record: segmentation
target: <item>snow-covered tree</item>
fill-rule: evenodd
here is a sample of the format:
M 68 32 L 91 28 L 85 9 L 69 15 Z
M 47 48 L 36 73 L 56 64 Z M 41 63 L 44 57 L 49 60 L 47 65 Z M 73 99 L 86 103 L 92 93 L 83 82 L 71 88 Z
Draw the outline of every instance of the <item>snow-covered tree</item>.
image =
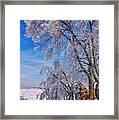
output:
M 25 35 L 33 40 L 35 45 L 35 49 L 38 49 L 42 47 L 43 44 L 43 49 L 46 53 L 47 59 L 51 59 L 53 55 L 55 55 L 60 56 L 62 53 L 67 60 L 67 66 L 63 65 L 60 61 L 60 57 L 56 58 L 56 60 L 54 60 L 54 68 L 51 68 L 47 66 L 42 67 L 47 73 L 47 80 L 41 85 L 44 86 L 45 91 L 41 94 L 41 98 L 52 99 L 88 99 L 92 100 L 95 99 L 99 99 L 99 24 L 98 20 L 27 20 L 25 21 L 26 25 L 26 31 Z M 88 83 L 88 87 L 83 85 L 84 78 Z

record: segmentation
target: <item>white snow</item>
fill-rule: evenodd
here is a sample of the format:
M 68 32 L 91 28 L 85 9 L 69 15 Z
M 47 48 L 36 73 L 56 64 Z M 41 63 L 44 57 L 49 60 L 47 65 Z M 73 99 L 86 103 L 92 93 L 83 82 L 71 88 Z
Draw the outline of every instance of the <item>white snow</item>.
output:
M 20 91 L 20 100 L 37 100 L 37 96 L 41 94 L 43 90 L 38 88 L 21 88 Z

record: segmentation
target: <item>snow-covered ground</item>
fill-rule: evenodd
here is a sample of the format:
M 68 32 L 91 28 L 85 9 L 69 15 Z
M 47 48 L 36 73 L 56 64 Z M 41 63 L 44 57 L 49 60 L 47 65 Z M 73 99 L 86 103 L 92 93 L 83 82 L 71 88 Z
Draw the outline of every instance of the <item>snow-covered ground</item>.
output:
M 20 99 L 23 100 L 36 100 L 37 96 L 41 94 L 43 90 L 38 88 L 21 88 L 20 91 Z

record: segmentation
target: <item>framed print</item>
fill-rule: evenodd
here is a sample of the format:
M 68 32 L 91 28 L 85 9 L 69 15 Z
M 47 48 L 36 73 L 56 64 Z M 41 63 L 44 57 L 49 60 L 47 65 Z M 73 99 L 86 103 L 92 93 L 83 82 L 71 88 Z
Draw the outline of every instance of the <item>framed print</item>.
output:
M 1 118 L 4 119 L 118 119 L 118 1 L 78 1 L 13 1 L 2 1 L 1 4 L 1 76 Z

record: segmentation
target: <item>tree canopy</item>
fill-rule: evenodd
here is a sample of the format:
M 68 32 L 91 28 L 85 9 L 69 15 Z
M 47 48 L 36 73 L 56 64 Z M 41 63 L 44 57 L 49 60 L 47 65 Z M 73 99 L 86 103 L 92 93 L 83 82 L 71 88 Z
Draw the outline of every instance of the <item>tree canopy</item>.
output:
M 30 37 L 33 41 L 35 45 L 35 50 L 39 49 L 45 51 L 47 59 L 50 60 L 53 56 L 57 56 L 54 60 L 53 68 L 52 68 L 48 66 L 44 66 L 41 70 L 41 74 L 46 71 L 47 75 L 47 79 L 46 80 L 41 82 L 40 85 L 44 91 L 43 92 L 40 96 L 39 98 L 41 99 L 56 100 L 76 100 L 91 99 L 89 100 L 99 99 L 99 21 L 97 20 L 25 20 L 26 27 L 26 31 L 25 33 L 26 37 Z M 64 58 L 66 58 L 65 64 L 61 63 L 60 57 L 58 56 L 63 55 Z M 84 81 L 87 80 L 88 82 L 88 86 L 84 85 L 83 81 Z

